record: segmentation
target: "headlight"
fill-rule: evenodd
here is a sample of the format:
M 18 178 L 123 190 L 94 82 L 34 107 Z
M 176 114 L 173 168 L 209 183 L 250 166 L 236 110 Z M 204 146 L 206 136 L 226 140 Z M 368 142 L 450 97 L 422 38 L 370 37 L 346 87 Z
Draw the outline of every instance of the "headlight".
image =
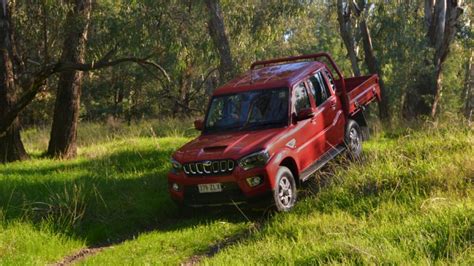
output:
M 246 156 L 239 160 L 239 166 L 245 170 L 253 169 L 252 168 L 265 166 L 266 164 L 270 159 L 270 155 L 267 150 L 264 150 L 257 152 Z
M 182 166 L 180 162 L 179 164 L 179 162 L 172 158 L 171 157 L 171 161 L 170 159 L 172 165 L 173 171 L 176 172 L 180 172 L 182 170 Z

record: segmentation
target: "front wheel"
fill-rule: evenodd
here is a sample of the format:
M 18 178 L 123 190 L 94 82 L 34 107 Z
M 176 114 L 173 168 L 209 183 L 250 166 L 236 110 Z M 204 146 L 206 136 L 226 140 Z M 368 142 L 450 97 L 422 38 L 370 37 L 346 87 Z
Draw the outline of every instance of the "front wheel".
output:
M 273 191 L 273 196 L 275 204 L 276 209 L 280 212 L 284 212 L 288 211 L 295 205 L 297 197 L 297 193 L 296 184 L 292 172 L 286 167 L 281 166 L 279 169 L 276 176 L 276 185 Z
M 362 133 L 360 127 L 357 122 L 353 120 L 349 120 L 349 121 L 346 128 L 345 139 L 345 144 L 351 159 L 359 159 L 362 152 Z

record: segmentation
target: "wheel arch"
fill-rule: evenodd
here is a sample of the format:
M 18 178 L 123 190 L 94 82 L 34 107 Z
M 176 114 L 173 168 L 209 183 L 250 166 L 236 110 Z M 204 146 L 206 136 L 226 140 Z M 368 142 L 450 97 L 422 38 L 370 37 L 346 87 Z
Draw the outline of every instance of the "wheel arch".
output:
M 362 110 L 349 117 L 349 119 L 356 121 L 360 127 L 367 127 L 368 125 L 364 114 Z
M 359 126 L 361 130 L 362 138 L 365 141 L 370 139 L 370 134 L 367 121 L 365 117 L 364 112 L 365 111 L 361 110 L 360 111 L 354 114 L 353 116 L 349 117 L 350 120 L 354 120 Z M 347 125 L 350 123 L 346 123 Z M 347 131 L 347 126 L 346 129 Z
M 298 185 L 300 182 L 300 177 L 297 164 L 293 157 L 286 157 L 281 161 L 279 165 L 282 166 L 287 167 L 292 173 L 294 178 Z

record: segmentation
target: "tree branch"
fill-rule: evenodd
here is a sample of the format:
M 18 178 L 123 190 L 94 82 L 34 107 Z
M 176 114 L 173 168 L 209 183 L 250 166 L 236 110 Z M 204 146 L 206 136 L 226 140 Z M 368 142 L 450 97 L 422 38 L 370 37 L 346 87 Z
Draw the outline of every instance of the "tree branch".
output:
M 217 66 L 216 68 L 212 68 L 211 71 L 210 69 L 204 78 L 196 89 L 194 93 L 190 95 L 192 96 L 190 97 L 192 97 L 199 92 L 205 83 L 212 73 L 218 70 Z
M 34 100 L 36 96 L 41 90 L 46 80 L 53 74 L 68 71 L 91 71 L 113 66 L 124 63 L 130 62 L 135 63 L 143 67 L 148 66 L 154 67 L 162 73 L 168 82 L 172 82 L 166 70 L 158 64 L 147 60 L 150 56 L 145 58 L 129 57 L 122 58 L 111 61 L 102 59 L 95 63 L 84 64 L 67 62 L 59 62 L 55 64 L 48 64 L 43 69 L 36 73 L 30 81 L 25 84 L 24 92 L 26 91 L 7 114 L 0 116 L 0 137 L 5 133 L 18 115 L 28 104 Z M 105 58 L 110 54 L 108 53 L 104 58 Z

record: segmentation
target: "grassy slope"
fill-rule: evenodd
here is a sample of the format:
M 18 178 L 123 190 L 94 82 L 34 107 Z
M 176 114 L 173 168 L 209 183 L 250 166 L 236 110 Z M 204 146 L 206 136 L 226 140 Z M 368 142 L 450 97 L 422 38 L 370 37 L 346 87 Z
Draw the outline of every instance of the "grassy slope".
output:
M 166 177 L 170 153 L 189 139 L 175 137 L 173 138 L 139 138 L 110 141 L 81 149 L 79 158 L 71 161 L 55 161 L 47 159 L 34 159 L 30 161 L 0 166 L 0 264 L 43 264 L 57 261 L 83 247 L 112 243 L 133 237 L 143 232 L 154 230 L 153 236 L 158 240 L 162 251 L 167 247 L 176 250 L 165 257 L 169 261 L 184 260 L 189 255 L 200 251 L 211 243 L 244 228 L 246 223 L 217 217 L 199 217 L 182 221 L 176 220 L 176 208 L 168 197 Z M 187 235 L 192 235 L 197 232 L 207 235 L 190 244 L 181 244 L 180 239 Z M 142 235 L 138 240 L 148 238 Z
M 225 249 L 204 262 L 208 264 L 236 264 L 288 262 L 298 263 L 335 262 L 423 262 L 428 261 L 473 262 L 474 222 L 474 194 L 472 188 L 474 180 L 474 157 L 472 132 L 467 129 L 426 129 L 422 131 L 403 130 L 396 134 L 382 134 L 365 144 L 366 159 L 346 167 L 336 164 L 330 167 L 314 182 L 319 192 L 302 200 L 292 213 L 276 215 L 268 220 L 261 231 L 238 244 Z M 166 138 L 141 137 L 123 140 L 119 137 L 100 139 L 98 134 L 82 140 L 88 146 L 81 149 L 79 158 L 72 161 L 55 161 L 37 158 L 31 161 L 0 166 L 0 264 L 43 264 L 56 261 L 82 247 L 119 241 L 128 240 L 87 259 L 84 263 L 97 265 L 132 263 L 140 264 L 156 262 L 175 264 L 195 254 L 202 254 L 213 244 L 248 227 L 249 223 L 234 213 L 205 213 L 189 219 L 177 219 L 176 209 L 167 196 L 165 175 L 168 168 L 168 158 L 171 152 L 188 139 L 180 137 Z M 134 135 L 131 131 L 121 137 Z
M 474 264 L 474 144 L 471 130 L 427 130 L 423 132 L 406 131 L 399 135 L 382 136 L 365 144 L 366 156 L 365 161 L 354 164 L 347 169 L 336 167 L 331 183 L 324 186 L 316 196 L 307 198 L 291 213 L 277 216 L 266 224 L 265 228 L 253 237 L 218 254 L 204 263 L 214 265 L 271 263 L 289 261 L 296 264 L 335 263 L 427 263 L 431 261 L 470 264 Z

